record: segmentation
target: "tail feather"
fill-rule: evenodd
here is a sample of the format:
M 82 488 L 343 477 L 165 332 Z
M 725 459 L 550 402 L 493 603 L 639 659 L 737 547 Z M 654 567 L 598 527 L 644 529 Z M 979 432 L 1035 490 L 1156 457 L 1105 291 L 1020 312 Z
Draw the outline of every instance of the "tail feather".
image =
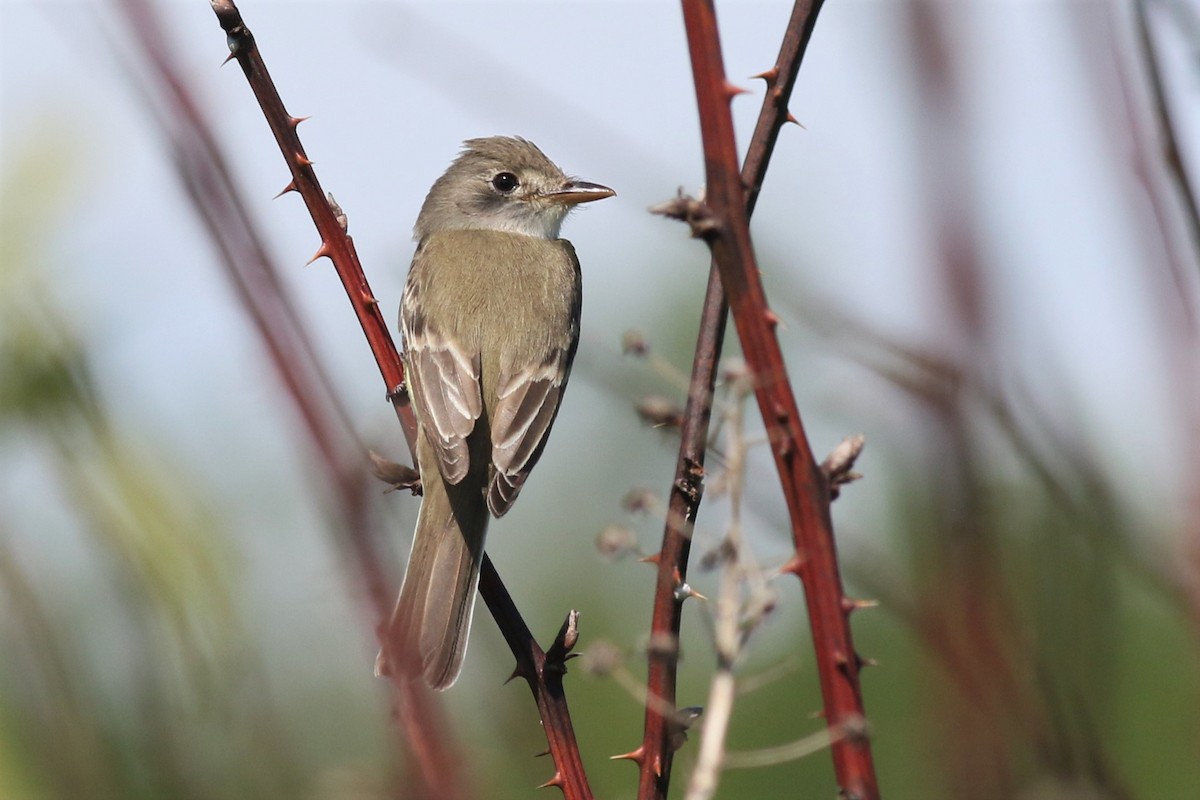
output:
M 461 484 L 447 487 L 436 473 L 426 484 L 412 548 L 401 593 L 388 630 L 388 639 L 376 662 L 376 674 L 390 672 L 393 667 L 412 676 L 421 675 L 432 688 L 442 690 L 452 685 L 460 673 L 467 645 L 489 517 L 481 488 L 462 485 L 474 483 L 470 476 Z

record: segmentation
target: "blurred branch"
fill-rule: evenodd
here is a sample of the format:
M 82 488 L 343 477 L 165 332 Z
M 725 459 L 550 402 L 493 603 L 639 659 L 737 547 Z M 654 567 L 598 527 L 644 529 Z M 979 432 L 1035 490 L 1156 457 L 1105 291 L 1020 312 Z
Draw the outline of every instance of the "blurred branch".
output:
M 724 341 L 728 305 L 719 269 L 714 260 L 710 268 L 681 433 L 681 441 L 661 549 L 657 555 L 657 578 L 651 625 L 651 642 L 678 642 L 683 599 L 674 591 L 686 578 L 692 529 L 702 497 L 706 446 L 718 358 Z M 765 80 L 767 89 L 742 170 L 747 216 L 753 212 L 779 132 L 791 118 L 787 106 L 823 0 L 799 0 L 794 5 L 774 66 L 759 76 Z M 629 755 L 640 765 L 639 798 L 665 798 L 669 787 L 677 723 L 663 708 L 675 708 L 678 655 L 677 647 L 651 647 L 647 684 L 648 695 L 660 701 L 647 704 L 642 745 Z
M 774 331 L 777 317 L 768 309 L 750 238 L 744 186 L 738 168 L 730 101 L 738 91 L 728 83 L 724 70 L 715 13 L 711 0 L 683 0 L 683 10 L 697 94 L 706 165 L 706 200 L 702 207 L 682 202 L 694 235 L 706 240 L 717 262 L 747 363 L 755 378 L 755 392 L 787 501 L 796 553 L 788 569 L 803 579 L 824 703 L 826 724 L 835 731 L 855 732 L 833 743 L 834 770 L 843 797 L 871 800 L 879 795 L 864 717 L 859 676 L 861 661 L 853 646 L 848 618 L 855 605 L 843 594 L 830 516 L 829 489 L 809 446 Z
M 1173 283 L 1168 290 L 1177 295 L 1162 298 L 1174 312 L 1163 316 L 1170 327 L 1167 354 L 1173 364 L 1169 375 L 1174 384 L 1173 394 L 1186 434 L 1182 437 L 1187 461 L 1183 478 L 1187 486 L 1188 513 L 1184 526 L 1182 565 L 1173 568 L 1171 578 L 1183 586 L 1190 599 L 1192 617 L 1200 622 L 1200 435 L 1200 414 L 1196 401 L 1200 386 L 1200 373 L 1195 356 L 1200 324 L 1195 309 L 1195 270 L 1200 267 L 1200 207 L 1176 134 L 1178 125 L 1166 92 L 1146 0 L 1134 0 L 1137 42 L 1148 80 L 1155 122 L 1145 123 L 1146 114 L 1135 113 L 1133 79 L 1122 61 L 1118 59 L 1129 130 L 1136 144 L 1135 169 L 1146 190 Z M 1177 192 L 1192 250 L 1192 262 L 1189 266 L 1177 245 L 1169 200 L 1153 176 L 1149 160 L 1158 148 L 1163 165 Z M 1173 5 L 1175 19 L 1184 36 L 1191 35 L 1194 57 L 1197 20 L 1182 3 Z
M 287 113 L 253 39 L 233 2 L 214 0 L 212 6 L 228 39 L 231 56 L 239 62 L 292 173 L 292 180 L 284 191 L 299 191 L 323 239 L 315 257 L 328 256 L 334 263 L 373 352 L 409 442 L 410 452 L 415 454 L 415 421 L 404 389 L 402 363 L 368 285 L 350 238 L 346 235 L 342 210 L 326 199 L 295 130 L 301 120 Z M 539 668 L 525 671 L 540 711 L 557 772 L 550 785 L 560 785 L 569 800 L 591 798 L 561 684 L 562 670 L 546 669 L 547 660 L 526 626 L 489 559 L 485 556 L 480 589 L 518 663 L 518 669 L 533 663 Z M 460 759 L 445 748 L 445 738 L 425 724 L 435 706 L 429 694 L 397 674 L 393 678 L 401 699 L 402 722 L 420 756 L 429 793 L 435 798 L 461 796 L 457 778 L 460 773 Z M 377 617 L 384 621 L 391 610 L 385 602 L 376 608 Z
M 1198 266 L 1200 266 L 1200 206 L 1180 149 L 1176 132 L 1178 127 L 1172 107 L 1166 96 L 1156 45 L 1149 26 L 1147 0 L 1135 0 L 1134 7 L 1138 40 L 1149 84 L 1160 136 L 1161 156 L 1165 167 L 1177 189 L 1184 212 Z

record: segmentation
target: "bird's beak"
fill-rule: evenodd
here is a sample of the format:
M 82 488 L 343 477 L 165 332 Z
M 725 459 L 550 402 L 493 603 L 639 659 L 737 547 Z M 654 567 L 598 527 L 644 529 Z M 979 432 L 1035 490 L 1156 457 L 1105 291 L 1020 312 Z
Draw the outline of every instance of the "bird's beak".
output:
M 610 188 L 602 185 L 583 181 L 571 180 L 558 189 L 547 193 L 545 197 L 550 200 L 569 206 L 602 199 L 613 196 L 617 193 Z

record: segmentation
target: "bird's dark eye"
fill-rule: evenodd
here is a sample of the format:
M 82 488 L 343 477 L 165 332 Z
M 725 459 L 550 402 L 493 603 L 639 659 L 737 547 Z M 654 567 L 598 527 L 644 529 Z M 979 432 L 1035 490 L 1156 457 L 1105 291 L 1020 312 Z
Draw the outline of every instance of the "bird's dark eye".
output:
M 520 184 L 519 180 L 516 175 L 510 172 L 502 172 L 495 175 L 491 182 L 494 188 L 499 191 L 506 194 L 511 192 L 517 188 Z

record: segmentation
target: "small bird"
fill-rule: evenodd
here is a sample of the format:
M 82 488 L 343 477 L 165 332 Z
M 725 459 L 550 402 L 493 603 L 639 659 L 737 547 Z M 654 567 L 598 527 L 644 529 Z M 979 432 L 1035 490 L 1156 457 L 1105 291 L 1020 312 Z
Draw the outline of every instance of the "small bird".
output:
M 424 492 L 405 578 L 375 671 L 422 676 L 428 685 L 439 690 L 450 687 L 459 675 L 465 653 L 489 519 L 507 513 L 542 452 L 564 393 L 578 342 L 581 307 L 580 266 L 571 243 L 557 237 L 565 217 L 574 206 L 615 195 L 609 187 L 569 178 L 530 141 L 509 136 L 467 140 L 460 155 L 430 189 L 413 230 L 417 245 L 404 290 L 400 314 L 407 382 L 418 424 L 417 458 Z

